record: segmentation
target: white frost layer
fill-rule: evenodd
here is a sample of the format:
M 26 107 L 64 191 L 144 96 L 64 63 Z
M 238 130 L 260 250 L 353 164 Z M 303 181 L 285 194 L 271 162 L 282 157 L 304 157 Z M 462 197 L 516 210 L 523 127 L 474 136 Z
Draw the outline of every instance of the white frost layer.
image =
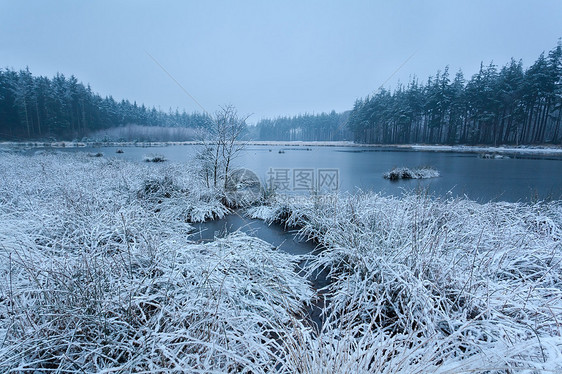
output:
M 190 242 L 188 219 L 223 215 L 217 195 L 204 188 L 187 165 L 133 163 L 74 155 L 48 155 L 29 157 L 2 154 L 0 170 L 0 372 L 197 372 L 308 373 L 545 372 L 562 370 L 562 330 L 562 211 L 561 202 L 528 205 L 504 203 L 479 204 L 465 199 L 436 200 L 411 194 L 400 198 L 375 195 L 293 197 L 250 210 L 250 214 L 269 220 L 277 219 L 302 228 L 303 235 L 313 237 L 326 247 L 316 259 L 303 265 L 310 276 L 320 269 L 330 271 L 329 301 L 323 315 L 326 320 L 320 333 L 315 333 L 299 319 L 313 295 L 305 279 L 294 271 L 300 258 L 280 253 L 264 242 L 239 233 L 206 245 Z
M 295 272 L 299 257 L 278 251 L 263 241 L 238 233 L 208 244 L 199 244 L 190 240 L 190 226 L 185 220 L 223 215 L 225 209 L 184 164 L 142 164 L 67 154 L 28 157 L 2 154 L 0 165 L 0 372 L 202 372 L 273 372 L 283 359 L 278 340 L 295 329 L 308 333 L 300 319 L 313 294 L 306 280 Z
M 321 362 L 336 369 L 344 363 L 358 372 L 376 371 L 397 372 L 510 372 L 562 371 L 562 329 L 560 323 L 562 316 L 562 207 L 561 201 L 529 205 L 517 203 L 495 203 L 481 204 L 465 199 L 438 200 L 412 194 L 397 197 L 367 194 L 348 196 L 320 196 L 276 199 L 266 208 L 252 208 L 247 214 L 270 221 L 277 220 L 300 228 L 303 235 L 314 238 L 326 247 L 309 267 L 311 274 L 317 269 L 329 269 L 332 282 L 328 289 L 332 296 L 322 337 L 316 344 L 319 353 L 311 353 L 304 348 L 296 348 L 312 367 Z M 354 354 L 339 354 L 337 346 Z

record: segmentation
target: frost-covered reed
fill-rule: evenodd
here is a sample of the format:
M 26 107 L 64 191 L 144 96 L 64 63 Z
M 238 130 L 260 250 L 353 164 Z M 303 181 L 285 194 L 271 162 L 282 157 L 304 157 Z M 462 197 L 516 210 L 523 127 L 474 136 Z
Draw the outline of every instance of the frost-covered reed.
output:
M 251 216 L 300 228 L 301 234 L 318 241 L 325 248 L 309 265 L 310 274 L 316 269 L 329 268 L 331 283 L 327 291 L 331 298 L 324 313 L 326 321 L 318 337 L 291 346 L 299 359 L 293 363 L 295 372 L 511 372 L 562 371 L 562 327 L 562 205 L 558 202 L 533 204 L 503 203 L 480 204 L 466 199 L 439 199 L 413 194 L 396 197 L 371 194 L 350 196 L 280 197 L 269 205 L 250 209 Z
M 0 372 L 25 373 L 141 372 L 366 373 L 550 372 L 562 370 L 562 207 L 560 202 L 528 204 L 510 203 L 479 204 L 465 199 L 441 199 L 412 194 L 397 197 L 369 194 L 346 196 L 273 196 L 270 204 L 250 209 L 249 215 L 299 228 L 301 234 L 317 241 L 324 248 L 314 257 L 296 257 L 279 251 L 260 240 L 238 232 L 204 245 L 190 240 L 191 223 L 227 215 L 220 192 L 208 189 L 189 165 L 141 163 L 73 154 L 26 156 L 4 153 L 0 159 Z M 323 312 L 324 323 L 318 332 L 306 320 L 306 309 L 323 294 L 327 299 Z M 315 295 L 305 276 L 319 273 L 320 268 L 329 270 L 329 287 Z M 305 265 L 305 273 L 294 271 Z
M 434 169 L 430 167 L 425 167 L 412 169 L 405 167 L 397 167 L 386 173 L 382 176 L 386 179 L 392 180 L 407 179 L 422 179 L 435 178 L 440 176 L 439 171 Z
M 192 178 L 187 166 L 145 164 L 76 155 L 49 155 L 29 157 L 3 154 L 0 160 L 0 331 L 0 372 L 26 373 L 141 372 L 268 372 L 278 366 L 283 356 L 278 343 L 285 333 L 294 329 L 306 331 L 299 320 L 312 296 L 308 282 L 294 271 L 299 258 L 276 250 L 261 240 L 236 233 L 207 244 L 198 244 L 190 240 L 191 227 L 188 222 L 224 215 L 227 211 L 213 194 Z

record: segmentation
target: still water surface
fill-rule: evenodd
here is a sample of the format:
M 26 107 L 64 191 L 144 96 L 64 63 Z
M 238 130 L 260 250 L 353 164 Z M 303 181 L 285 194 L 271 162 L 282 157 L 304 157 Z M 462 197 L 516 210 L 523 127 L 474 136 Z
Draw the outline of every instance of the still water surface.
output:
M 484 159 L 473 153 L 462 153 L 406 150 L 397 148 L 341 147 L 324 147 L 248 146 L 236 160 L 236 164 L 251 170 L 264 182 L 271 178 L 267 171 L 287 170 L 290 181 L 290 190 L 293 189 L 292 172 L 297 169 L 313 170 L 318 179 L 318 169 L 338 169 L 339 188 L 340 192 L 371 191 L 382 191 L 388 194 L 399 195 L 408 190 L 427 188 L 430 193 L 441 196 L 449 194 L 456 196 L 465 196 L 481 202 L 494 201 L 527 201 L 539 199 L 562 199 L 562 156 L 540 156 L 510 155 L 510 159 Z M 191 145 L 175 145 L 162 147 L 125 147 L 122 154 L 116 154 L 117 147 L 65 149 L 65 151 L 94 152 L 102 152 L 107 157 L 114 157 L 142 161 L 144 155 L 153 154 L 163 154 L 169 161 L 180 162 L 190 162 L 198 147 Z M 412 168 L 428 165 L 440 171 L 441 177 L 425 180 L 404 180 L 393 182 L 384 179 L 383 174 L 393 168 L 402 166 Z

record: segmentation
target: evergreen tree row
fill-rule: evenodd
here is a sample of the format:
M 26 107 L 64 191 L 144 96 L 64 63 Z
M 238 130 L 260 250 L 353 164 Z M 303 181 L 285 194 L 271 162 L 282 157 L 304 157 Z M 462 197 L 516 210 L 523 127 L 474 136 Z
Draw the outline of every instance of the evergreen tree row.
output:
M 494 64 L 480 66 L 479 72 L 466 81 L 460 70 L 452 79 L 447 68 L 422 83 L 415 77 L 405 86 L 401 85 L 392 92 L 382 89 L 370 96 L 357 100 L 351 112 L 310 114 L 261 120 L 251 132 L 260 140 L 311 141 L 354 140 L 358 142 L 390 144 L 403 143 L 458 144 L 562 144 L 562 42 L 547 54 L 542 53 L 530 68 L 524 69 L 521 61 L 512 60 L 500 69 Z M 18 71 L 0 68 L 0 140 L 46 139 L 51 138 L 68 140 L 81 138 L 97 131 L 129 125 L 192 128 L 208 128 L 211 121 L 206 114 L 171 112 L 167 113 L 123 100 L 118 102 L 110 96 L 103 98 L 72 76 L 68 79 L 61 73 L 52 78 L 33 76 L 28 69 Z
M 400 86 L 393 92 L 382 89 L 373 95 L 356 101 L 348 122 L 349 129 L 353 132 L 355 141 L 366 143 L 384 143 L 481 144 L 493 145 L 508 144 L 560 144 L 562 140 L 561 120 L 562 116 L 562 45 L 559 40 L 558 45 L 547 54 L 542 54 L 528 69 L 524 69 L 521 61 L 512 60 L 500 69 L 495 64 L 481 65 L 479 72 L 466 82 L 460 70 L 451 80 L 447 67 L 422 85 L 415 77 L 405 86 Z
M 109 96 L 104 98 L 92 92 L 90 86 L 85 86 L 72 75 L 68 78 L 59 73 L 51 79 L 42 76 L 34 77 L 28 69 L 17 71 L 9 69 L 0 69 L 0 139 L 8 140 L 46 139 L 51 138 L 67 140 L 80 139 L 95 131 L 133 124 L 144 126 L 184 127 L 195 128 L 208 127 L 209 117 L 203 114 L 171 111 L 167 113 L 123 100 L 119 102 Z
M 347 123 L 350 112 L 339 113 L 333 112 L 314 115 L 307 114 L 290 117 L 279 117 L 275 119 L 264 119 L 258 122 L 256 132 L 260 140 L 300 141 L 321 141 L 352 140 L 352 135 L 347 128 Z

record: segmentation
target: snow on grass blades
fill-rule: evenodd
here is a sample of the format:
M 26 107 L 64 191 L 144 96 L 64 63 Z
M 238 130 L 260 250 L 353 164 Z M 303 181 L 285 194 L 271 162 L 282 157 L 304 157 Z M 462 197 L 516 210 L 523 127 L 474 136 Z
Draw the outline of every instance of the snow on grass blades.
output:
M 185 219 L 188 214 L 193 218 L 195 206 L 207 206 L 200 217 L 225 213 L 213 209 L 213 195 L 189 177 L 191 171 L 172 165 L 141 164 L 71 155 L 29 157 L 6 155 L 0 159 L 0 360 L 0 372 L 239 372 L 268 372 L 278 366 L 283 356 L 278 345 L 284 335 L 294 330 L 306 331 L 299 321 L 313 294 L 306 281 L 294 271 L 300 258 L 277 251 L 263 241 L 236 233 L 208 244 L 197 244 L 190 240 L 191 227 Z
M 531 204 L 490 203 L 480 204 L 464 199 L 434 199 L 413 194 L 396 197 L 368 194 L 349 196 L 276 196 L 269 205 L 249 209 L 250 215 L 300 228 L 301 234 L 314 239 L 324 246 L 316 258 L 308 256 L 304 274 L 295 272 L 305 258 L 284 254 L 263 241 L 237 233 L 204 245 L 190 241 L 191 222 L 227 214 L 220 192 L 207 187 L 188 166 L 171 163 L 138 163 L 73 154 L 45 155 L 31 157 L 3 154 L 0 160 L 0 372 L 196 372 L 309 373 L 544 372 L 561 370 L 562 270 L 562 207 L 560 202 Z M 304 277 L 325 268 L 330 271 L 326 305 L 321 331 L 315 331 L 301 319 L 315 296 Z
M 312 366 L 317 361 L 340 365 L 343 359 L 356 370 L 391 372 L 437 372 L 537 370 L 562 370 L 562 343 L 560 321 L 562 317 L 562 207 L 559 202 L 529 205 L 506 203 L 479 204 L 465 199 L 440 200 L 412 194 L 399 197 L 365 194 L 350 196 L 323 196 L 280 198 L 267 206 L 249 209 L 251 216 L 298 227 L 303 235 L 316 240 L 325 248 L 309 265 L 309 273 L 326 268 L 330 270 L 329 301 L 325 314 L 326 321 L 315 344 L 327 346 L 319 355 L 307 356 Z M 347 347 L 349 354 L 343 356 L 334 346 Z M 303 354 L 302 344 L 293 344 L 297 353 Z M 374 362 L 385 363 L 377 367 Z
M 422 179 L 435 178 L 440 176 L 439 171 L 429 167 L 418 168 L 416 169 L 411 169 L 404 167 L 397 167 L 386 173 L 382 176 L 386 179 L 392 180 L 407 179 Z

